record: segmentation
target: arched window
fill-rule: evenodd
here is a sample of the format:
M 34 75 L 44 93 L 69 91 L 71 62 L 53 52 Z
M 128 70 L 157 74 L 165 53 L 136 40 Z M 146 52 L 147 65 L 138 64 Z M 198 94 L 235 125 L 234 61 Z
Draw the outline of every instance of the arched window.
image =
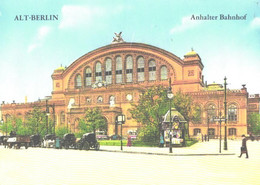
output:
M 86 68 L 85 73 L 85 86 L 91 86 L 91 80 L 92 82 L 91 76 L 92 78 L 92 72 L 91 68 L 87 67 L 89 68 Z
M 97 103 L 102 103 L 103 101 L 103 97 L 101 96 L 100 95 L 97 99 Z
M 65 114 L 63 110 L 60 114 L 60 123 L 62 126 L 65 122 Z
M 154 60 L 150 60 L 152 61 L 149 61 L 149 80 L 151 81 L 156 80 L 156 62 Z
M 95 72 L 96 82 L 102 82 L 102 70 L 101 63 L 99 62 L 98 63 L 97 61 L 96 66 Z
M 123 79 L 122 78 L 122 60 L 121 56 L 117 56 L 119 57 L 116 57 L 116 83 L 122 83 Z
M 233 136 L 236 136 L 236 132 L 237 134 L 236 129 L 237 128 L 229 128 L 228 131 L 229 135 L 231 136 L 235 135 Z
M 75 80 L 75 88 L 81 88 L 82 86 L 82 79 L 80 74 L 77 74 Z
M 201 133 L 201 129 L 197 128 L 193 130 L 193 135 L 196 136 L 200 133 Z
M 143 57 L 139 57 L 137 61 L 137 74 L 138 82 L 140 82 L 144 81 L 144 65 L 145 67 L 144 58 Z
M 237 121 L 237 106 L 233 104 L 229 106 L 228 109 L 228 121 Z
M 107 84 L 112 84 L 112 60 L 109 58 L 107 58 L 105 64 L 106 69 L 105 70 L 105 79 Z
M 162 66 L 161 69 L 161 80 L 166 80 L 168 77 L 167 67 L 166 66 Z
M 129 83 L 133 81 L 133 60 L 132 56 L 128 56 L 126 59 L 126 82 Z
M 207 118 L 209 118 L 210 122 L 214 122 L 213 118 L 214 119 L 215 116 L 216 118 L 216 109 L 215 105 L 211 104 L 210 104 L 207 109 Z

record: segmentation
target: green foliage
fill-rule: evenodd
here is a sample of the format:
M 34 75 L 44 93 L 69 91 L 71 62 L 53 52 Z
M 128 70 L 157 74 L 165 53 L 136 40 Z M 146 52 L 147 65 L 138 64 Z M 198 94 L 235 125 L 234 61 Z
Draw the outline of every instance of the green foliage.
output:
M 201 113 L 202 113 L 201 109 L 199 105 L 195 105 L 194 108 L 192 119 L 193 123 L 199 123 L 197 124 L 201 123 Z
M 25 124 L 28 128 L 28 134 L 30 135 L 37 134 L 41 134 L 39 135 L 44 136 L 47 132 L 47 127 L 46 116 L 44 112 L 38 107 L 34 107 L 33 111 L 28 114 L 26 118 Z
M 103 116 L 101 111 L 99 108 L 95 107 L 96 108 L 87 108 L 85 114 L 85 115 L 81 120 L 80 118 L 79 125 L 79 131 L 80 135 L 85 134 L 83 133 L 94 132 L 95 134 L 96 130 L 102 130 L 107 131 L 107 124 L 106 120 Z
M 195 107 L 191 96 L 187 94 L 185 94 L 180 91 L 178 91 L 174 97 L 173 99 L 176 110 L 182 114 L 184 118 L 187 122 L 188 125 L 187 132 L 189 138 L 189 122 L 194 118 L 195 109 Z M 199 116 L 197 115 L 195 115 L 195 116 Z M 196 119 L 198 119 L 197 117 Z
M 9 135 L 9 133 L 13 130 L 15 130 L 14 124 L 13 120 L 14 121 L 16 120 L 11 116 L 7 121 L 2 124 L 0 128 L 3 134 L 4 132 L 4 135 Z
M 253 113 L 249 115 L 248 123 L 249 125 L 249 132 L 250 132 L 254 135 L 260 135 L 260 114 L 256 113 Z
M 132 115 L 132 116 L 137 122 L 142 123 L 143 127 L 139 130 L 138 138 L 146 142 L 148 141 L 153 142 L 157 142 L 159 141 L 160 131 L 160 124 L 162 120 L 162 116 L 166 113 L 169 108 L 169 100 L 167 97 L 167 88 L 165 88 L 161 86 L 156 86 L 146 90 L 140 97 L 139 102 L 138 104 L 132 104 L 133 108 L 130 111 Z
M 190 95 L 182 93 L 181 91 L 178 91 L 174 97 L 173 99 L 174 105 L 177 111 L 181 113 L 184 117 L 187 122 L 190 122 L 188 121 L 192 120 L 194 108 L 192 97 Z
M 61 138 L 63 138 L 64 135 L 69 132 L 68 128 L 65 126 L 59 126 L 61 127 L 57 127 L 55 130 L 56 137 L 57 136 Z

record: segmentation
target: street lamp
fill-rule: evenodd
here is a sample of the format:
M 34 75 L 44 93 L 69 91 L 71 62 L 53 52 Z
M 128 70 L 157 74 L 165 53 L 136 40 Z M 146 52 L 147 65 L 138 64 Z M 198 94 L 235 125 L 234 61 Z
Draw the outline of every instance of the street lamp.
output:
M 53 116 L 54 128 L 54 136 L 55 134 L 55 104 L 51 105 L 48 105 L 48 100 L 46 100 L 46 121 L 47 133 L 48 135 L 48 116 L 50 115 L 49 108 L 50 106 L 52 109 Z
M 170 137 L 169 149 L 169 153 L 172 153 L 172 123 L 171 108 L 171 100 L 172 100 L 174 96 L 172 92 L 171 83 L 171 77 L 169 80 L 169 88 L 167 92 L 167 97 L 169 98 L 170 104 L 170 131 L 169 135 Z
M 208 129 L 207 127 L 207 133 L 208 139 L 207 139 L 209 142 L 209 126 L 210 118 L 208 117 L 207 121 L 207 125 Z
M 125 122 L 125 115 L 122 114 L 122 115 L 117 116 L 117 124 L 121 125 L 121 150 L 123 150 L 123 146 L 122 139 L 123 138 L 122 133 L 122 127 Z
M 224 108 L 225 114 L 224 112 L 225 124 L 225 129 L 224 144 L 224 150 L 227 150 L 227 102 L 226 97 L 227 93 L 226 91 L 227 81 L 226 83 L 227 78 L 225 76 L 224 81 Z

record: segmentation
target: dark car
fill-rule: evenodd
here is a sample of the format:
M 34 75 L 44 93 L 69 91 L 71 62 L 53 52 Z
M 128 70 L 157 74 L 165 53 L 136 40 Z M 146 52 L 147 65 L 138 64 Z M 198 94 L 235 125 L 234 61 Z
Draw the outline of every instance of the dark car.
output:
M 119 135 L 113 135 L 109 137 L 111 138 L 109 139 L 114 140 L 121 140 L 121 136 Z
M 65 149 L 73 148 L 76 149 L 76 139 L 75 135 L 71 133 L 68 133 L 63 136 L 62 144 Z
M 99 150 L 100 146 L 99 142 L 98 142 L 94 133 L 87 133 L 83 135 L 81 139 L 77 142 L 77 149 L 82 150 L 82 149 L 85 150 L 89 150 L 91 148 L 95 148 L 93 149 Z
M 30 146 L 33 147 L 40 147 L 41 145 L 41 136 L 38 134 L 34 135 L 31 135 L 30 138 Z

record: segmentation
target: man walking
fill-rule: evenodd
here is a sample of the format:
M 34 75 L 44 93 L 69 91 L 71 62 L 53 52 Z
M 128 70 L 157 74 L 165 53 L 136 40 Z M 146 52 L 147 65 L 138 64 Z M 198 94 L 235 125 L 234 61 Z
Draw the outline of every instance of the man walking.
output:
M 243 140 L 242 138 L 242 140 L 241 153 L 239 157 L 241 157 L 243 153 L 246 153 L 246 158 L 249 158 L 246 144 L 247 140 L 248 139 L 244 136 L 246 135 L 242 135 Z

